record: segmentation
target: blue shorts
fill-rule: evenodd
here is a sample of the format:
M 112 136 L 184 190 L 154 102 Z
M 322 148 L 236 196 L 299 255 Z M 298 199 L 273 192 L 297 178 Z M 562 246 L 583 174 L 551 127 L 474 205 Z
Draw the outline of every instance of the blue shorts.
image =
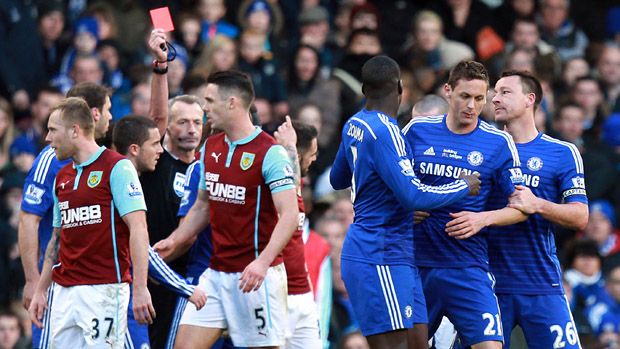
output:
M 498 302 L 493 290 L 495 280 L 491 274 L 478 267 L 462 268 L 433 268 L 419 267 L 420 275 L 428 307 L 429 329 L 429 338 L 431 338 L 439 326 L 444 315 L 454 324 L 464 347 L 486 341 L 503 341 L 503 332 Z
M 517 324 L 522 328 L 529 348 L 581 348 L 575 325 L 566 297 L 558 294 L 548 295 L 529 295 L 507 294 L 498 294 L 503 327 L 509 333 Z M 505 347 L 509 348 L 510 338 L 506 335 Z
M 416 267 L 405 265 L 377 265 L 341 259 L 341 274 L 351 302 L 357 320 L 364 336 L 368 336 L 398 330 L 412 328 L 415 323 L 427 323 L 426 305 L 421 287 L 420 279 Z
M 133 297 L 131 296 L 127 312 L 127 328 L 125 342 L 125 348 L 129 348 L 150 349 L 150 344 L 148 330 L 148 325 L 139 324 L 136 320 L 134 316 L 132 304 Z

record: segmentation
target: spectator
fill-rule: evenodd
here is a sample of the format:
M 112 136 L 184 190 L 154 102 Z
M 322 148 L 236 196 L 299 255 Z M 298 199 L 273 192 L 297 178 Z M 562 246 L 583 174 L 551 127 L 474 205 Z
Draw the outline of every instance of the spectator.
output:
M 618 173 L 610 159 L 609 150 L 604 147 L 601 147 L 599 142 L 595 139 L 584 137 L 584 129 L 585 111 L 580 105 L 573 103 L 567 103 L 560 106 L 556 112 L 553 124 L 554 131 L 557 133 L 557 137 L 565 141 L 575 144 L 582 155 L 584 166 L 586 186 L 588 190 L 588 198 L 591 200 L 607 197 L 611 192 L 615 184 Z
M 263 0 L 245 0 L 240 6 L 238 12 L 238 23 L 240 23 L 244 31 L 248 30 L 257 32 L 263 34 L 267 39 L 265 42 L 265 52 L 278 53 L 277 44 L 283 24 L 283 17 L 282 12 L 277 2 L 271 2 Z
M 332 315 L 330 323 L 329 336 L 330 343 L 338 343 L 341 337 L 351 332 L 359 331 L 359 327 L 353 313 L 353 309 L 343 282 L 341 278 L 340 265 L 340 255 L 346 232 L 347 226 L 343 224 L 341 219 L 328 214 L 316 224 L 317 233 L 321 235 L 326 240 L 330 247 L 330 255 L 332 262 L 333 299 L 332 310 Z
M 223 71 L 231 69 L 236 65 L 237 59 L 237 50 L 235 42 L 227 36 L 221 35 L 217 35 L 213 38 L 212 38 L 198 57 L 192 70 L 192 74 L 197 74 L 206 78 L 212 73 L 219 71 Z
M 202 18 L 201 29 L 201 39 L 203 43 L 207 43 L 218 34 L 221 34 L 233 39 L 237 37 L 239 33 L 238 27 L 224 21 L 223 19 L 226 15 L 227 9 L 223 0 L 200 0 L 198 4 L 198 10 Z
M 314 47 L 302 44 L 298 48 L 294 56 L 294 61 L 289 65 L 288 88 L 288 97 L 289 105 L 292 110 L 296 110 L 305 103 L 313 103 L 321 106 L 321 122 L 322 126 L 319 136 L 319 146 L 324 149 L 333 138 L 338 134 L 340 125 L 342 118 L 340 106 L 338 98 L 340 94 L 340 84 L 332 80 L 327 80 L 320 75 L 320 56 L 318 51 Z
M 441 17 L 443 24 L 445 37 L 451 40 L 462 42 L 467 45 L 473 50 L 477 51 L 480 39 L 479 37 L 481 32 L 485 27 L 488 28 L 493 24 L 492 20 L 493 16 L 491 10 L 482 1 L 476 0 L 443 0 L 439 1 L 435 1 L 430 4 L 429 9 L 435 12 Z
M 511 34 L 511 40 L 506 45 L 505 52 L 511 52 L 516 49 L 523 49 L 527 51 L 532 52 L 533 56 L 548 63 L 552 68 L 550 72 L 551 77 L 555 77 L 557 74 L 560 67 L 560 58 L 555 50 L 555 48 L 541 39 L 539 29 L 535 20 L 528 18 L 517 18 L 514 22 Z M 526 2 L 530 0 L 524 1 L 513 1 L 516 2 Z M 533 70 L 529 72 L 536 73 Z
M 594 305 L 602 297 L 604 297 L 604 280 L 602 276 L 602 258 L 598 252 L 598 247 L 594 241 L 584 239 L 575 241 L 567 248 L 566 269 L 564 273 L 564 277 L 572 290 L 573 300 L 571 307 L 579 333 L 590 333 L 591 329 L 587 319 L 586 309 Z
M 10 164 L 9 152 L 9 148 L 13 141 L 15 137 L 15 129 L 13 119 L 12 109 L 9 103 L 4 99 L 0 98 L 0 172 L 6 167 Z
M 67 46 L 65 42 L 60 38 L 65 26 L 65 16 L 61 4 L 55 1 L 43 2 L 39 7 L 38 29 L 41 39 L 43 54 L 47 76 L 50 77 L 55 76 L 59 71 L 62 57 L 64 56 Z
M 378 9 L 371 3 L 367 2 L 362 4 L 357 5 L 352 8 L 350 14 L 350 29 L 353 30 L 362 29 L 364 28 L 376 31 L 379 31 L 379 14 Z
M 95 19 L 97 23 L 98 33 L 98 38 L 101 40 L 114 40 L 118 38 L 118 29 L 117 22 L 113 8 L 108 3 L 101 1 L 97 1 L 88 7 L 84 13 L 84 15 Z
M 605 101 L 609 110 L 615 112 L 620 112 L 620 47 L 613 45 L 606 45 L 600 54 L 597 65 L 598 74 L 604 86 L 604 91 Z
M 614 254 L 620 251 L 620 232 L 616 227 L 616 219 L 614 209 L 610 202 L 606 200 L 595 200 L 589 204 L 589 218 L 588 223 L 584 231 L 584 236 L 589 239 L 597 243 L 600 255 L 604 257 Z
M 329 45 L 327 40 L 330 29 L 329 22 L 329 15 L 326 9 L 320 6 L 316 6 L 311 8 L 307 8 L 302 11 L 299 16 L 300 33 L 301 35 L 299 43 L 309 45 L 314 47 L 319 51 L 321 58 L 321 70 L 327 74 L 333 68 L 335 61 L 334 57 L 335 53 L 332 47 Z
M 14 313 L 10 311 L 2 311 L 0 314 L 0 349 L 5 349 L 26 348 L 20 341 L 23 331 L 20 324 L 19 317 Z
M 582 107 L 585 113 L 585 117 L 583 123 L 584 130 L 588 132 L 590 136 L 597 138 L 600 131 L 601 124 L 605 120 L 607 113 L 604 106 L 604 99 L 602 83 L 597 79 L 591 76 L 584 76 L 586 77 L 577 78 L 571 91 L 571 100 L 573 101 Z
M 121 55 L 119 47 L 116 41 L 112 40 L 102 40 L 98 43 L 96 51 L 98 56 L 101 60 L 105 68 L 103 81 L 105 85 L 111 88 L 116 93 L 126 93 L 130 88 L 130 82 L 126 79 L 124 74 L 121 69 Z
M 616 113 L 610 115 L 605 122 L 603 126 L 602 136 L 602 140 L 609 146 L 613 149 L 616 154 L 620 154 L 620 114 Z
M 36 19 L 34 16 L 36 9 L 33 2 L 26 2 L 19 0 L 7 0 L 1 2 L 0 11 L 0 49 L 3 53 L 0 57 L 0 94 L 10 99 L 14 107 L 19 110 L 25 110 L 29 108 L 31 99 L 35 96 L 38 89 L 46 80 L 45 65 L 43 55 L 40 49 L 41 45 L 40 39 L 37 33 Z
M 176 19 L 178 29 L 176 32 L 176 41 L 181 44 L 189 55 L 189 59 L 192 64 L 200 54 L 204 46 L 202 43 L 200 35 L 201 33 L 201 19 L 199 15 L 195 13 L 188 12 L 184 13 L 181 13 Z
M 86 17 L 79 20 L 75 25 L 72 45 L 64 56 L 62 60 L 59 74 L 62 76 L 67 76 L 72 69 L 77 56 L 86 56 L 95 54 L 98 41 L 100 40 L 98 23 L 94 17 Z
M 605 307 L 602 314 L 596 324 L 595 332 L 599 342 L 604 348 L 617 348 L 620 341 L 620 266 L 616 266 L 608 272 L 605 278 L 605 290 L 611 299 L 608 306 Z
M 473 50 L 463 43 L 447 39 L 442 35 L 443 27 L 442 19 L 436 13 L 426 10 L 422 10 L 415 16 L 413 21 L 412 36 L 404 49 L 404 56 L 402 61 L 407 67 L 413 71 L 422 68 L 429 67 L 437 74 L 438 79 L 443 79 L 448 71 L 459 62 L 463 60 L 469 60 L 474 58 L 474 54 Z
M 288 112 L 286 89 L 284 82 L 278 73 L 278 68 L 276 63 L 269 54 L 265 54 L 264 45 L 266 38 L 264 34 L 250 31 L 244 31 L 241 36 L 240 45 L 239 69 L 247 74 L 251 77 L 254 87 L 257 99 L 264 99 L 274 104 L 274 114 L 278 119 L 275 119 L 279 125 L 280 117 L 284 117 Z
M 536 0 L 510 0 L 506 1 L 503 1 L 502 4 L 493 10 L 495 20 L 494 27 L 499 35 L 507 42 L 511 37 L 511 33 L 514 33 L 514 28 L 517 21 L 526 18 L 531 18 L 535 15 L 537 8 Z
M 23 137 L 19 137 L 14 140 L 10 147 L 9 154 L 10 152 L 10 160 L 14 170 L 16 170 L 21 173 L 25 176 L 31 168 L 34 162 L 34 160 L 37 154 L 38 150 L 33 143 L 29 142 L 27 138 Z
M 575 57 L 567 60 L 562 63 L 562 68 L 559 81 L 555 84 L 553 92 L 556 98 L 556 99 L 563 98 L 571 91 L 575 82 L 578 78 L 590 75 L 590 67 L 588 62 L 583 57 Z
M 546 42 L 555 47 L 562 61 L 566 60 L 573 57 L 583 57 L 589 41 L 584 32 L 575 26 L 574 22 L 569 17 L 569 0 L 541 0 L 541 15 L 539 21 L 542 31 L 541 36 Z

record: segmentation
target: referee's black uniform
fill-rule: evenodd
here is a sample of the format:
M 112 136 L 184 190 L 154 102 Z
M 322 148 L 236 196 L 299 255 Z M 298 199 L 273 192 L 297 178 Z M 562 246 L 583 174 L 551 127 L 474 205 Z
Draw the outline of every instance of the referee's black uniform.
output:
M 183 189 L 185 178 L 185 173 L 189 164 L 174 157 L 168 151 L 164 149 L 153 172 L 145 172 L 141 174 L 140 179 L 147 206 L 147 219 L 150 241 L 151 245 L 169 236 L 178 225 L 179 221 L 177 214 L 183 194 Z M 177 299 L 176 295 L 162 286 L 154 283 L 149 280 L 148 287 L 156 313 L 153 324 L 149 326 L 149 335 L 151 348 L 156 349 L 165 348 L 166 343 Z M 171 268 L 180 274 L 185 275 L 187 263 L 187 253 L 169 264 Z

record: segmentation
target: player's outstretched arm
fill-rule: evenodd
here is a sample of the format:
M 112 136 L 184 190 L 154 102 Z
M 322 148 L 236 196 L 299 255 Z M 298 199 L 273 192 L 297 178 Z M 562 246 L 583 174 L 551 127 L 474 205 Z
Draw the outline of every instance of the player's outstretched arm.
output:
M 291 205 L 297 200 L 296 196 L 295 189 L 288 189 L 276 193 L 272 193 L 272 198 L 279 217 L 278 221 L 272 233 L 270 240 L 264 249 L 256 259 L 246 267 L 241 276 L 239 287 L 244 292 L 249 292 L 260 288 L 270 265 L 279 254 L 289 241 L 297 227 L 299 211 L 297 205 Z
M 122 217 L 129 229 L 130 233 L 130 251 L 132 263 L 133 277 L 132 285 L 133 309 L 136 320 L 142 324 L 151 324 L 155 316 L 155 312 L 152 303 L 150 294 L 147 288 L 148 254 L 148 248 L 149 244 L 147 227 L 145 211 L 140 210 L 128 213 Z
M 509 199 L 508 207 L 514 208 L 526 214 L 539 214 L 544 218 L 555 224 L 563 226 L 570 229 L 581 230 L 587 225 L 589 212 L 586 204 L 579 202 L 573 202 L 558 204 L 535 196 L 527 186 L 518 185 L 515 192 Z
M 526 220 L 528 216 L 520 211 L 509 207 L 505 207 L 497 210 L 478 212 L 463 211 L 456 213 L 449 213 L 453 219 L 446 224 L 445 230 L 449 235 L 458 239 L 466 239 L 476 234 L 482 229 L 489 226 L 503 226 L 515 224 Z
M 167 74 L 152 74 L 151 89 L 151 96 L 149 112 L 149 117 L 156 123 L 160 133 L 160 135 L 164 135 L 167 127 L 168 117 L 168 99 L 169 95 L 167 79 Z M 151 53 L 156 61 L 165 63 L 158 63 L 158 67 L 161 68 L 167 67 L 167 51 L 161 50 L 161 45 L 165 45 L 166 39 L 166 35 L 162 29 L 154 29 L 151 33 L 148 45 Z
M 44 312 L 47 307 L 47 300 L 46 293 L 52 281 L 52 266 L 57 262 L 60 243 L 60 228 L 54 228 L 52 235 L 46 250 L 44 262 L 39 280 L 36 287 L 29 309 L 30 320 L 39 328 L 43 327 L 42 321 Z
M 153 247 L 165 261 L 173 260 L 186 251 L 189 246 L 195 241 L 199 233 L 206 228 L 210 221 L 209 211 L 208 196 L 206 190 L 200 188 L 196 201 L 177 229 L 167 238 L 156 243 Z
M 152 247 L 148 246 L 149 262 L 148 272 L 150 277 L 151 277 L 175 293 L 185 298 L 195 305 L 198 310 L 202 308 L 206 302 L 207 294 L 196 286 L 190 284 L 182 277 L 168 266 Z
M 20 213 L 18 229 L 18 244 L 26 282 L 23 292 L 23 305 L 25 309 L 28 309 L 36 288 L 40 275 L 38 267 L 39 252 L 39 247 L 38 230 L 41 217 L 38 215 L 26 212 L 22 210 Z

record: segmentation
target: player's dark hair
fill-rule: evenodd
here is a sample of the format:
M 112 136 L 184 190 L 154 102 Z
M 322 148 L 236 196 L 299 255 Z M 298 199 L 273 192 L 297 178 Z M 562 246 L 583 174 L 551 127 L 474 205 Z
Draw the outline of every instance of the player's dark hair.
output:
M 535 99 L 534 112 L 538 107 L 542 99 L 543 95 L 543 90 L 541 85 L 538 79 L 533 75 L 530 72 L 524 71 L 509 70 L 502 73 L 501 78 L 513 76 L 518 76 L 520 79 L 523 93 L 527 94 L 532 93 L 535 95 Z
M 81 83 L 74 86 L 68 91 L 66 97 L 79 97 L 85 100 L 89 107 L 90 108 L 96 108 L 102 111 L 106 100 L 106 97 L 109 96 L 109 90 L 104 86 L 88 82 L 84 82 L 86 83 Z
M 234 94 L 236 94 L 244 103 L 245 107 L 249 108 L 255 97 L 254 90 L 251 80 L 246 74 L 235 70 L 230 70 L 226 71 L 216 72 L 207 77 L 207 82 L 218 86 L 218 92 L 222 98 L 226 98 Z
M 301 153 L 309 149 L 313 139 L 317 139 L 318 133 L 315 127 L 311 125 L 301 122 L 294 122 L 293 126 L 297 135 L 297 142 L 296 146 L 299 153 Z
M 488 86 L 489 80 L 489 75 L 487 70 L 484 65 L 478 62 L 474 61 L 461 61 L 451 70 L 449 76 L 447 84 L 453 89 L 455 89 L 458 81 L 462 79 L 469 81 L 474 80 L 481 80 L 485 81 Z
M 130 145 L 135 144 L 141 147 L 149 138 L 149 130 L 158 128 L 154 121 L 146 117 L 137 115 L 127 115 L 116 122 L 113 131 L 113 144 L 117 152 L 123 155 L 127 155 Z
M 378 99 L 400 90 L 400 69 L 398 64 L 390 57 L 383 55 L 379 55 L 368 60 L 362 67 L 362 89 L 365 96 L 369 99 Z

